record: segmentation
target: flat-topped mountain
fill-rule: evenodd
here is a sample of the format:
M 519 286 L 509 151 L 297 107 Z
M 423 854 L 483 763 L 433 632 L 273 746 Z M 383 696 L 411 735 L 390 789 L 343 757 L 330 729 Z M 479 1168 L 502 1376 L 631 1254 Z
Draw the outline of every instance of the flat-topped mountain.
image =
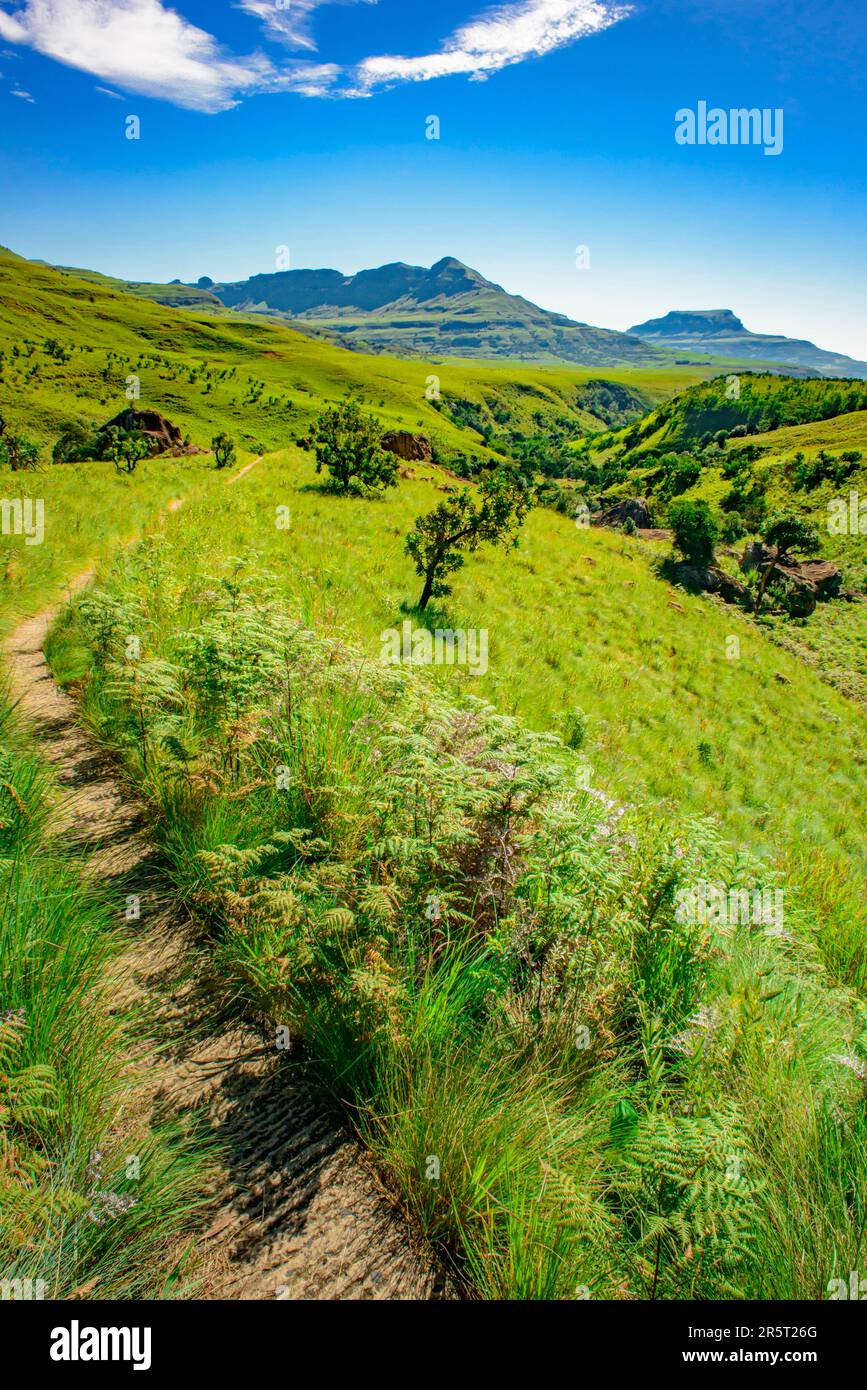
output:
M 844 355 L 824 350 L 807 340 L 798 340 L 779 335 L 752 333 L 730 309 L 674 310 L 662 317 L 646 321 L 631 328 L 629 334 L 659 346 L 681 351 L 708 352 L 727 357 L 804 367 L 828 376 L 867 376 L 867 364 Z

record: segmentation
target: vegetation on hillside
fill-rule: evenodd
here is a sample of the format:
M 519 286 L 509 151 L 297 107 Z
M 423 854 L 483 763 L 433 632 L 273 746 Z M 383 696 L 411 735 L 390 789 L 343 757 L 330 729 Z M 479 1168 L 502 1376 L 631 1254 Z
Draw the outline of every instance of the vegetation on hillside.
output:
M 55 641 L 55 659 L 77 642 L 89 649 L 84 717 L 118 753 L 150 802 L 181 893 L 205 916 L 228 995 L 304 1041 L 313 1080 L 345 1105 L 391 1181 L 468 1290 L 487 1297 L 822 1298 L 837 1268 L 859 1267 L 864 1216 L 863 1016 L 855 998 L 832 984 L 814 944 L 819 925 L 804 898 L 748 854 L 728 848 L 709 825 L 624 805 L 581 784 L 573 754 L 475 699 L 455 701 L 412 672 L 371 665 L 344 643 L 317 633 L 286 609 L 278 581 L 253 561 L 190 573 L 177 535 L 128 552 L 103 588 L 74 605 Z M 119 639 L 104 640 L 110 618 L 119 632 L 142 634 L 142 666 L 160 667 L 172 698 L 141 706 L 142 680 Z M 191 513 L 177 522 L 197 536 L 201 518 Z
M 724 564 L 729 543 L 760 536 L 777 566 L 814 545 L 817 522 L 838 489 L 858 487 L 867 435 L 862 384 L 741 377 L 735 420 L 727 380 L 694 387 L 636 422 L 632 411 L 671 393 L 675 379 L 448 365 L 439 392 L 417 365 L 347 354 L 269 323 L 181 313 L 0 256 L 0 396 L 27 404 L 42 464 L 62 435 L 57 467 L 15 473 L 16 498 L 45 505 L 45 544 L 4 532 L 0 620 L 6 626 L 96 559 L 100 580 L 68 604 L 48 643 L 54 671 L 144 799 L 179 895 L 195 914 L 226 1004 L 304 1042 L 298 1066 L 350 1117 L 398 1197 L 473 1297 L 826 1298 L 831 1279 L 864 1261 L 867 1061 L 863 811 L 867 774 L 860 707 L 821 681 L 767 601 L 757 617 L 671 589 L 639 537 L 588 526 L 588 505 L 644 496 L 693 565 Z M 4 724 L 0 835 L 7 835 L 5 911 L 0 917 L 0 1141 L 14 1157 L 15 1230 L 0 1225 L 0 1256 L 16 1232 L 54 1261 L 81 1221 L 96 1148 L 111 1169 L 122 1028 L 109 1018 L 103 989 L 117 946 L 106 901 L 52 834 L 52 791 L 25 735 Z M 174 1288 L 177 1246 L 203 1182 L 193 1147 L 153 1133 L 153 1180 L 102 1234 L 87 1232 L 65 1283 L 143 1297 Z M 121 439 L 103 461 L 86 461 L 87 443 L 129 390 L 139 391 L 215 457 L 127 460 Z M 485 665 L 388 663 L 383 644 L 409 613 L 428 637 L 484 632 Z M 435 458 L 400 470 L 379 445 L 387 426 L 429 434 Z M 831 554 L 857 561 L 859 536 L 822 536 Z M 39 1038 L 27 1031 L 37 993 L 52 1005 Z M 236 455 L 270 454 L 226 489 Z M 318 487 L 311 442 L 338 486 Z M 50 307 L 53 332 L 32 336 Z M 381 489 L 375 506 L 352 495 Z

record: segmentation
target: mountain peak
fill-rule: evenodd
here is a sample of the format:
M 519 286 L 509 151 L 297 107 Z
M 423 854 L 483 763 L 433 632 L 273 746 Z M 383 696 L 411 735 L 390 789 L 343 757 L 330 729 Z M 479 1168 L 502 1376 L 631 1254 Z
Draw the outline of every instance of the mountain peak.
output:
M 747 332 L 743 323 L 731 309 L 708 309 L 704 310 L 674 310 L 661 317 L 634 326 L 627 331 L 639 337 L 686 336 L 705 337 Z

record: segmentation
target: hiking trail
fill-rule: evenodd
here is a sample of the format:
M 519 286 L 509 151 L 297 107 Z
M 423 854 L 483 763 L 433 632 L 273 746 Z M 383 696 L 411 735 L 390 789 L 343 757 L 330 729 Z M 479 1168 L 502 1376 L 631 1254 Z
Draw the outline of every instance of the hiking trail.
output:
M 114 1130 L 131 1136 L 168 1119 L 205 1127 L 219 1143 L 208 1194 L 211 1203 L 193 1252 L 197 1278 L 192 1296 L 217 1299 L 427 1299 L 443 1296 L 444 1285 L 378 1181 L 363 1152 L 335 1118 L 296 1084 L 273 1040 L 247 1026 L 221 1021 L 209 983 L 208 957 L 199 933 L 174 893 L 149 834 L 143 806 L 123 782 L 108 754 L 78 723 L 74 701 L 55 685 L 42 648 L 60 604 L 24 620 L 3 642 L 13 696 L 47 760 L 56 767 L 61 793 L 57 810 L 59 829 L 87 859 L 88 873 L 103 884 L 123 915 L 129 894 L 140 898 L 140 918 L 112 970 L 115 1007 L 142 1019 L 131 1044 L 132 1095 Z M 94 575 L 86 570 L 68 586 L 73 593 L 85 588 Z

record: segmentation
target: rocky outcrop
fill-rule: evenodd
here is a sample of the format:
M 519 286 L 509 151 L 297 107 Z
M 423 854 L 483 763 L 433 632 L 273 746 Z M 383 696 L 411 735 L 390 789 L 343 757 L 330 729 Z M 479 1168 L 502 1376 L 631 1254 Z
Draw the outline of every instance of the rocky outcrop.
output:
M 670 577 L 692 593 L 705 592 L 717 595 L 726 603 L 739 605 L 749 610 L 753 607 L 752 595 L 744 584 L 717 566 L 703 567 L 681 563 L 671 567 Z
M 842 571 L 830 562 L 818 560 L 808 560 L 799 563 L 788 565 L 778 564 L 777 569 L 784 574 L 811 585 L 819 602 L 840 596 L 842 583 Z
M 430 439 L 426 435 L 417 434 L 407 431 L 391 431 L 382 436 L 381 446 L 384 450 L 393 454 L 405 462 L 427 462 L 432 460 L 432 447 Z
M 753 541 L 746 546 L 740 560 L 740 568 L 745 573 L 760 572 L 773 563 L 776 577 L 781 578 L 794 605 L 791 609 L 796 616 L 807 616 L 815 607 L 817 601 L 826 601 L 840 596 L 842 584 L 842 571 L 835 565 L 827 561 L 815 559 L 800 561 L 792 559 L 775 559 L 774 553 L 759 541 Z M 803 591 L 802 597 L 798 597 L 798 589 Z
M 151 455 L 166 454 L 177 456 L 204 452 L 196 447 L 184 442 L 181 430 L 158 412 L 153 410 L 137 410 L 130 407 L 113 418 L 100 428 L 100 435 L 110 429 L 115 428 L 142 436 L 148 441 Z
M 641 498 L 635 498 L 622 501 L 599 513 L 592 518 L 593 524 L 611 527 L 623 527 L 627 521 L 631 521 L 637 530 L 648 530 L 653 529 L 653 521 L 646 500 Z

